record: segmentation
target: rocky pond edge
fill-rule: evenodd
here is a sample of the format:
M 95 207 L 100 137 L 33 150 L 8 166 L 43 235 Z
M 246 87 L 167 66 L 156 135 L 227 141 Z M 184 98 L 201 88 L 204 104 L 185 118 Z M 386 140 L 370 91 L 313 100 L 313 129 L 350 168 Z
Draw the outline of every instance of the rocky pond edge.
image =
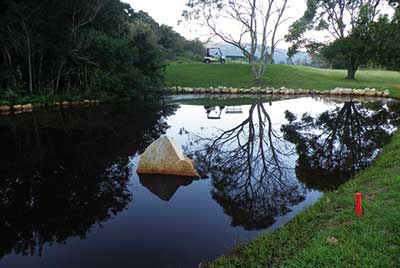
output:
M 252 94 L 275 95 L 318 95 L 341 96 L 351 96 L 388 98 L 392 97 L 388 89 L 382 90 L 378 90 L 374 88 L 355 89 L 351 88 L 337 88 L 330 90 L 302 89 L 292 89 L 284 87 L 277 88 L 269 87 L 236 88 L 223 86 L 213 87 L 186 87 L 177 86 L 173 87 L 168 87 L 164 89 L 169 95 L 182 94 Z M 48 106 L 64 108 L 76 106 L 99 104 L 100 100 L 84 100 L 80 101 L 70 101 L 56 102 L 51 105 L 38 103 L 36 104 L 29 103 L 25 104 L 5 105 L 0 105 L 0 115 L 6 115 L 13 113 L 32 112 L 34 109 Z
M 292 89 L 284 87 L 277 88 L 269 87 L 262 87 L 240 88 L 227 87 L 223 86 L 213 87 L 186 87 L 177 86 L 165 88 L 171 94 L 255 94 L 278 95 L 305 95 L 309 94 L 314 95 L 323 95 L 346 96 L 359 96 L 387 98 L 391 97 L 389 89 L 382 90 L 378 90 L 374 88 L 355 89 L 351 88 L 342 88 L 338 87 L 334 89 L 330 90 L 302 89 Z
M 29 103 L 25 104 L 5 105 L 1 105 L 0 108 L 0 115 L 7 115 L 11 113 L 15 113 L 32 112 L 34 109 L 46 107 L 58 107 L 63 108 L 79 106 L 95 105 L 100 103 L 100 101 L 98 100 L 83 100 L 81 101 L 71 101 L 55 102 L 52 104 L 37 103 L 35 104 Z

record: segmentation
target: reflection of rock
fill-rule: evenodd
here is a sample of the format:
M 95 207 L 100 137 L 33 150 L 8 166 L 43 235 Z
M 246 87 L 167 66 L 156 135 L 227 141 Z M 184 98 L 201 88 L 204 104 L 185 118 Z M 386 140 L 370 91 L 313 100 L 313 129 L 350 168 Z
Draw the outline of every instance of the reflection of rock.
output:
M 162 136 L 150 145 L 141 156 L 137 172 L 140 174 L 163 174 L 183 176 L 198 177 L 198 174 L 195 169 L 193 163 L 190 159 L 185 156 L 182 150 L 176 143 L 174 139 L 167 136 Z
M 182 186 L 188 186 L 193 182 L 193 178 L 187 178 L 182 176 L 160 175 L 140 175 L 139 177 L 142 185 L 146 187 L 149 191 L 158 196 L 161 200 L 169 201 L 181 185 Z
M 9 112 L 11 110 L 10 106 L 4 105 L 2 106 L 0 106 L 0 112 Z

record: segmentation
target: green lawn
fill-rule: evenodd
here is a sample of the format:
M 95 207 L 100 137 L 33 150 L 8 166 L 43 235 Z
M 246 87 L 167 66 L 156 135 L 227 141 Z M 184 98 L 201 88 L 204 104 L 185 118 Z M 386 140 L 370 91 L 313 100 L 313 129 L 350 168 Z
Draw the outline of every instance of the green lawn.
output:
M 301 66 L 285 65 L 268 65 L 264 85 L 278 88 L 284 86 L 288 88 L 299 89 L 297 88 L 327 90 L 338 87 L 363 88 L 390 89 L 393 96 L 400 97 L 400 73 L 391 71 L 369 70 L 362 70 L 357 73 L 356 80 L 352 81 L 344 79 L 346 75 L 346 71 L 342 70 L 335 70 L 319 69 Z M 210 87 L 211 86 L 244 87 L 242 88 L 255 86 L 254 82 L 250 74 L 249 65 L 243 64 L 229 64 L 223 65 L 219 64 L 185 63 L 182 64 L 174 63 L 168 66 L 166 70 L 166 86 Z

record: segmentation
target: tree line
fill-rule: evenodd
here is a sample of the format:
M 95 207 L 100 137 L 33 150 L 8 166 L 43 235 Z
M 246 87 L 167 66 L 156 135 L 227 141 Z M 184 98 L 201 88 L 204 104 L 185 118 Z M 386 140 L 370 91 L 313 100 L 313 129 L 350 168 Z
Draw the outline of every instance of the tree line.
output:
M 400 70 L 400 9 L 396 8 L 392 17 L 387 14 L 382 14 L 382 7 L 386 6 L 388 1 L 380 0 L 314 0 L 312 1 L 307 1 L 307 9 L 302 17 L 292 24 L 286 37 L 288 41 L 292 44 L 289 55 L 296 53 L 300 48 L 304 48 L 310 53 L 328 61 L 333 68 L 347 69 L 347 79 L 355 79 L 357 70 L 363 66 L 373 65 L 392 70 Z M 312 30 L 317 31 L 325 31 L 329 33 L 331 37 L 329 42 L 320 42 L 307 36 L 307 33 Z
M 174 60 L 182 57 L 195 58 L 204 54 L 204 46 L 199 40 L 189 41 L 174 31 L 171 27 L 160 25 L 144 12 L 135 12 L 131 6 L 118 0 L 71 0 L 67 1 L 47 0 L 5 0 L 0 2 L 0 95 L 5 95 L 9 92 L 27 94 L 105 94 L 137 97 L 152 93 L 163 84 L 164 66 L 168 60 Z

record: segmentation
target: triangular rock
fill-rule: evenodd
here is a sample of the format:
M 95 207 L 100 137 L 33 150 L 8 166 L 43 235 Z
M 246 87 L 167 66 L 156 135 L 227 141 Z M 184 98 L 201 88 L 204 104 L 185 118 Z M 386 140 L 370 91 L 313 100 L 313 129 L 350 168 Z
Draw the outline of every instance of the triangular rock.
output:
M 162 136 L 151 144 L 147 148 L 140 158 L 139 165 L 137 173 L 142 174 L 163 174 L 183 176 L 198 177 L 198 174 L 195 169 L 193 163 L 190 159 L 185 156 L 181 148 L 179 147 L 174 139 L 167 136 Z

